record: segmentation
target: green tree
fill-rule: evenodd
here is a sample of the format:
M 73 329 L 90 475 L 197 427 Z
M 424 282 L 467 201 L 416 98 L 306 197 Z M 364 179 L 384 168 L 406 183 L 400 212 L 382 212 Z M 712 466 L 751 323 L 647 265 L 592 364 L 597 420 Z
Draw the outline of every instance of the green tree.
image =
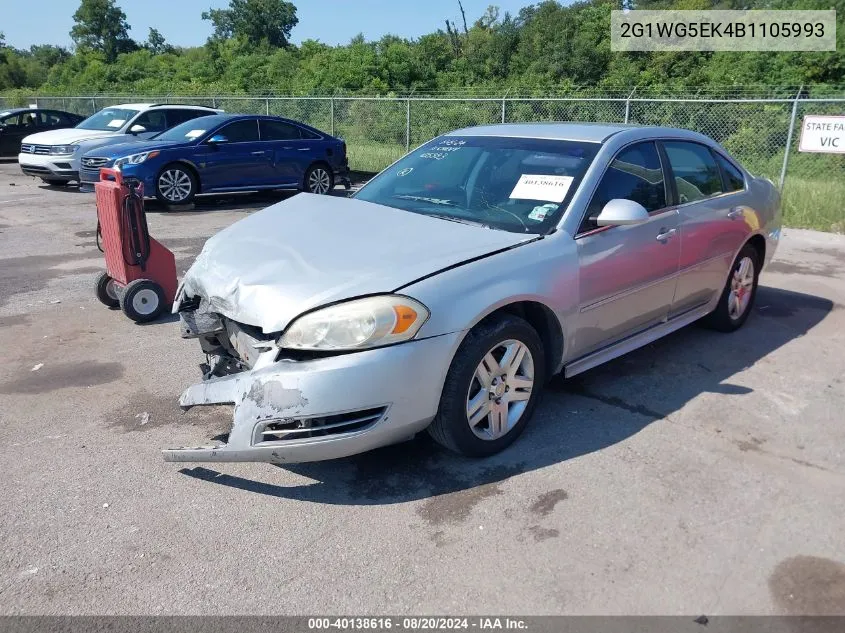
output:
M 134 43 L 128 36 L 129 26 L 127 22 L 125 13 L 116 5 L 115 0 L 81 0 L 80 6 L 74 14 L 73 19 L 75 23 L 70 32 L 71 37 L 79 48 L 98 51 L 104 54 L 107 62 L 113 62 L 119 53 L 130 51 L 136 47 Z
M 242 38 L 251 45 L 257 46 L 263 43 L 275 47 L 288 47 L 291 30 L 298 24 L 295 5 L 284 0 L 230 0 L 229 9 L 212 9 L 202 13 L 202 19 L 211 21 L 214 29 L 213 39 Z
M 157 29 L 150 27 L 148 37 L 144 47 L 155 55 L 167 52 L 172 52 L 172 47 L 166 41 L 164 37 Z

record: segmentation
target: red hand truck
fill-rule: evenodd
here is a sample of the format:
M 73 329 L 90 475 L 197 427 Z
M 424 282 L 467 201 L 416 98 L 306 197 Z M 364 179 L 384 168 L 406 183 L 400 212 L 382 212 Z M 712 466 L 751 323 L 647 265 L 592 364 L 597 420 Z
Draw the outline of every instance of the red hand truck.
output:
M 97 214 L 97 246 L 104 254 L 106 269 L 96 280 L 96 297 L 109 308 L 120 307 L 126 316 L 138 323 L 153 321 L 174 301 L 177 288 L 177 278 L 174 254 L 149 235 L 143 201 L 143 183 L 134 179 L 124 179 L 119 171 L 102 167 L 99 181 L 95 185 Z

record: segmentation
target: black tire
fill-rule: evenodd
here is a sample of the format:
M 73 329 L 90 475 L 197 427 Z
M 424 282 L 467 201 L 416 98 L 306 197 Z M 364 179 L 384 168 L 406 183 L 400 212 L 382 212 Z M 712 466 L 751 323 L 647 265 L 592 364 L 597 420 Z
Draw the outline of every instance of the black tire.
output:
M 120 306 L 125 315 L 136 323 L 144 323 L 152 321 L 158 318 L 165 308 L 166 299 L 163 289 L 156 283 L 150 280 L 142 279 L 128 283 L 120 297 Z
M 67 186 L 71 182 L 67 180 L 47 178 L 42 178 L 42 181 L 46 184 L 50 186 L 61 187 Z
M 99 301 L 108 307 L 112 309 L 118 308 L 120 304 L 120 294 L 114 281 L 105 271 L 96 278 L 96 295 Z
M 463 455 L 473 457 L 484 457 L 500 452 L 517 439 L 532 416 L 545 383 L 545 357 L 542 343 L 536 331 L 524 320 L 516 316 L 503 314 L 483 321 L 466 336 L 452 361 L 441 396 L 438 413 L 427 430 L 433 439 L 446 448 Z M 476 381 L 475 374 L 486 354 L 496 352 L 496 346 L 510 340 L 521 343 L 528 349 L 533 365 L 533 383 L 527 403 L 515 424 L 500 437 L 493 439 L 483 439 L 471 428 L 467 411 L 468 402 L 472 389 L 482 386 Z M 486 415 L 479 423 L 488 424 Z M 495 396 L 487 394 L 492 403 Z M 477 431 L 484 432 L 483 428 L 476 427 Z M 482 387 L 475 395 L 484 392 Z
M 714 310 L 701 321 L 704 325 L 718 331 L 725 332 L 732 332 L 740 328 L 748 318 L 752 310 L 756 296 L 761 262 L 760 254 L 756 248 L 750 244 L 746 244 L 739 253 L 733 264 L 718 304 Z M 734 307 L 736 301 L 742 301 L 736 296 L 735 286 L 739 281 L 742 265 L 748 259 L 753 267 L 751 286 L 742 293 L 743 298 L 747 295 L 747 301 L 739 314 Z
M 155 195 L 160 202 L 166 205 L 186 205 L 192 202 L 198 191 L 198 181 L 192 169 L 180 163 L 171 163 L 162 168 L 156 177 L 155 186 Z
M 321 195 L 327 195 L 331 193 L 334 188 L 334 175 L 332 169 L 324 163 L 316 163 L 310 167 L 306 172 L 303 184 L 303 190 L 309 193 Z

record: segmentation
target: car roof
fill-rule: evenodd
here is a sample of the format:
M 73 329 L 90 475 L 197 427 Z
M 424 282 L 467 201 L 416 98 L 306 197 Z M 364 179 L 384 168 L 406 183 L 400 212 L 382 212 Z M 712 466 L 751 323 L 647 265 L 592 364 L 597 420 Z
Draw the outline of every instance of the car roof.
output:
M 601 143 L 609 137 L 619 132 L 639 126 L 620 124 L 600 123 L 540 122 L 538 123 L 512 123 L 485 125 L 465 128 L 448 133 L 447 136 L 493 136 L 519 138 L 531 138 L 557 140 L 570 140 Z
M 13 114 L 21 112 L 34 111 L 43 111 L 66 112 L 59 109 L 53 108 L 35 107 L 37 108 L 23 107 L 21 108 L 7 108 L 9 109 L 0 108 L 0 113 L 5 114 Z
M 613 136 L 619 135 L 627 140 L 667 137 L 714 141 L 703 135 L 687 129 L 667 127 L 627 124 L 566 122 L 541 122 L 537 123 L 512 123 L 487 125 L 465 128 L 450 132 L 445 136 L 481 136 L 580 141 L 584 142 L 603 143 Z
M 215 109 L 208 106 L 188 104 L 146 103 L 128 103 L 124 104 L 115 104 L 102 109 L 113 108 L 117 108 L 132 109 L 142 111 L 154 108 L 184 108 L 209 110 L 211 112 L 216 111 Z

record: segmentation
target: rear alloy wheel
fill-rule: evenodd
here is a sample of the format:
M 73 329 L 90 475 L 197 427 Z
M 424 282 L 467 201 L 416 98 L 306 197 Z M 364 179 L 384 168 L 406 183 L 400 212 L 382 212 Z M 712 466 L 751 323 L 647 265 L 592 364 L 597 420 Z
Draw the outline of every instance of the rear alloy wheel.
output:
M 334 187 L 334 180 L 333 175 L 329 169 L 327 169 L 325 165 L 319 164 L 311 167 L 306 174 L 305 181 L 305 188 L 309 193 L 321 195 L 325 195 L 331 192 Z
M 197 184 L 195 179 L 190 170 L 180 165 L 173 164 L 165 167 L 160 173 L 156 182 L 156 194 L 159 200 L 166 204 L 187 204 L 191 202 L 196 194 Z
M 442 393 L 438 413 L 428 430 L 431 436 L 440 444 L 463 455 L 479 457 L 491 455 L 504 449 L 518 437 L 533 414 L 545 382 L 545 361 L 542 343 L 537 333 L 525 320 L 513 315 L 500 315 L 480 324 L 469 333 L 456 354 L 450 367 Z
M 704 323 L 714 329 L 725 332 L 735 331 L 743 325 L 749 316 L 755 299 L 758 285 L 759 267 L 759 253 L 752 245 L 746 244 L 739 253 L 733 265 L 718 305 L 713 312 L 704 318 Z
M 150 280 L 140 279 L 127 284 L 124 291 L 120 296 L 120 306 L 126 316 L 137 323 L 144 323 L 155 320 L 161 314 L 165 307 L 166 300 L 163 289 L 156 283 Z

